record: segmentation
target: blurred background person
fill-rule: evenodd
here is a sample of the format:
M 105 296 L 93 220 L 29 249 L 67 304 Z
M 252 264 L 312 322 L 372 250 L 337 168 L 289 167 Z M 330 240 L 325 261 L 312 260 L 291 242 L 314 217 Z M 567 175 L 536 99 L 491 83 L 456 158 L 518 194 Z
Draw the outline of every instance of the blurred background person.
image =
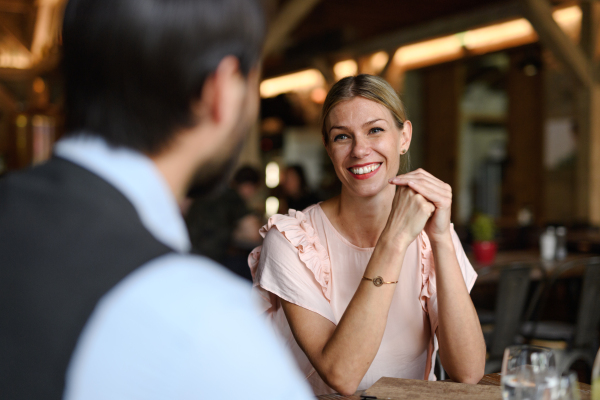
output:
M 261 242 L 259 231 L 262 221 L 258 214 L 251 210 L 249 203 L 259 189 L 260 181 L 258 172 L 253 167 L 245 166 L 238 170 L 233 179 L 231 186 L 226 188 L 223 192 L 216 195 L 198 198 L 193 200 L 185 218 L 194 253 L 206 256 L 222 264 L 235 273 L 251 281 L 250 271 L 247 267 L 247 258 L 251 250 Z
M 262 208 L 262 199 L 261 192 L 264 188 L 258 170 L 251 166 L 247 165 L 240 168 L 233 177 L 232 186 L 252 212 L 261 215 L 265 212 Z
M 312 192 L 307 182 L 304 170 L 301 165 L 290 165 L 284 171 L 282 183 L 283 200 L 282 205 L 284 209 L 280 208 L 280 210 L 286 214 L 288 209 L 292 209 L 300 211 L 311 205 L 316 203 L 320 200 L 316 194 Z

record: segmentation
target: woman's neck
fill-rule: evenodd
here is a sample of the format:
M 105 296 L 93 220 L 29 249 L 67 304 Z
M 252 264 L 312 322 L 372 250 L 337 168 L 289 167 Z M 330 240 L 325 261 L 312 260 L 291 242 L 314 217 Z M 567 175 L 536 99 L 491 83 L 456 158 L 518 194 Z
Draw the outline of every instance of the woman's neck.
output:
M 361 248 L 375 247 L 381 233 L 385 227 L 389 216 L 395 191 L 395 185 L 389 185 L 389 187 L 372 197 L 362 197 L 356 196 L 342 188 L 342 194 L 321 204 L 325 213 L 336 229 L 347 239 L 353 244 Z

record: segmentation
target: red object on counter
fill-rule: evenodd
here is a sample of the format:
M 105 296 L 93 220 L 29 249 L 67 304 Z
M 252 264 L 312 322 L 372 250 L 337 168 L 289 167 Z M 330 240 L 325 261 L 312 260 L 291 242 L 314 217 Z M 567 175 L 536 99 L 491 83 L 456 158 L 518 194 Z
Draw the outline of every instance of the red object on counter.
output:
M 489 265 L 493 263 L 496 255 L 497 249 L 497 243 L 493 241 L 475 241 L 473 244 L 473 252 L 476 260 L 479 264 L 484 265 Z

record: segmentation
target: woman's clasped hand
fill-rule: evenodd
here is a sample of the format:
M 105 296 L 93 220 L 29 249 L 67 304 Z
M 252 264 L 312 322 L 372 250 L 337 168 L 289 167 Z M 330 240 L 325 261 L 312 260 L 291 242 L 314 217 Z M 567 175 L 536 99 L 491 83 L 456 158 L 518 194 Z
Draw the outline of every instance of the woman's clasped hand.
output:
M 404 205 L 400 198 L 404 196 L 415 199 L 418 204 L 411 207 L 420 207 L 425 212 L 430 211 L 422 226 L 420 224 L 422 216 L 418 213 L 414 212 L 415 226 L 420 228 L 418 232 L 410 231 L 412 239 L 424 229 L 431 240 L 450 235 L 450 222 L 452 199 L 452 190 L 451 186 L 443 182 L 428 172 L 422 169 L 417 170 L 397 176 L 389 180 L 390 183 L 400 186 L 394 199 L 393 208 L 394 212 L 389 216 L 392 220 L 392 215 L 398 213 L 402 207 L 407 207 L 409 203 Z M 403 212 L 410 219 L 411 212 L 407 210 Z
M 422 195 L 407 186 L 399 186 L 396 191 L 387 223 L 380 240 L 392 240 L 400 246 L 407 247 L 417 236 L 424 228 L 435 211 L 435 206 Z

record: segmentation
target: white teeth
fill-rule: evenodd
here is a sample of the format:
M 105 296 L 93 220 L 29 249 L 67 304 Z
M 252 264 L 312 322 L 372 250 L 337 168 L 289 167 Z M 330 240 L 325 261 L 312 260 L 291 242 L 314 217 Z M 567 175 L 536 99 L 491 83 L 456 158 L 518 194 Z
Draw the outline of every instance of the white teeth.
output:
M 363 167 L 355 168 L 351 168 L 352 173 L 359 175 L 369 173 L 375 170 L 379 167 L 379 164 L 373 164 Z

